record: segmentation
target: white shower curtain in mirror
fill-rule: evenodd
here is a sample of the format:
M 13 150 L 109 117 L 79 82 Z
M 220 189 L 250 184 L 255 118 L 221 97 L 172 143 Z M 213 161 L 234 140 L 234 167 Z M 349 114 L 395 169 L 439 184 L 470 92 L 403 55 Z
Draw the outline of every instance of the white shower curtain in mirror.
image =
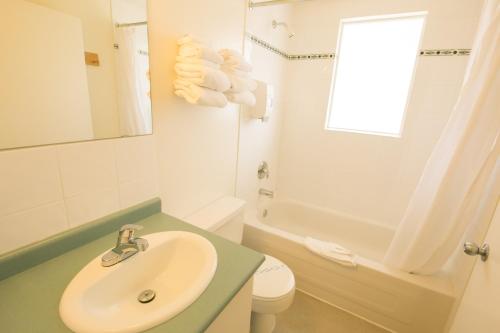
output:
M 151 102 L 148 95 L 150 88 L 148 74 L 149 67 L 147 54 L 143 53 L 148 49 L 142 50 L 143 44 L 147 43 L 147 35 L 145 27 L 120 27 L 116 29 L 115 39 L 118 45 L 116 60 L 117 60 L 117 75 L 118 106 L 120 121 L 120 131 L 122 136 L 129 136 L 147 134 L 151 134 Z
M 428 161 L 402 221 L 385 257 L 385 264 L 411 273 L 432 274 L 440 270 L 454 251 L 461 246 L 461 240 L 466 230 L 474 224 L 481 223 L 488 223 L 499 199 L 500 179 L 499 144 L 498 140 L 500 124 L 500 0 L 486 0 L 484 6 L 463 86 L 459 98 L 445 129 Z

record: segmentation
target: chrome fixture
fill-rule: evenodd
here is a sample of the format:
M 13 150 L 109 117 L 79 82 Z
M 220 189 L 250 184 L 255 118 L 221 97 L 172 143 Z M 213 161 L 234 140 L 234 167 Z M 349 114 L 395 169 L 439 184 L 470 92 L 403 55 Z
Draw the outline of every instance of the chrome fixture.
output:
M 270 190 L 264 189 L 259 189 L 259 195 L 265 196 L 271 198 L 275 197 L 274 196 L 274 192 Z
M 286 4 L 299 2 L 306 1 L 308 0 L 269 0 L 267 1 L 259 1 L 261 2 L 254 1 L 250 1 L 249 3 L 249 7 L 251 8 L 268 6 Z
M 489 245 L 490 244 L 483 244 L 480 248 L 476 243 L 472 242 L 465 242 L 464 245 L 464 252 L 468 255 L 473 256 L 480 255 L 482 261 L 486 261 L 488 258 L 490 250 Z
M 139 295 L 137 299 L 140 303 L 148 303 L 154 300 L 154 299 L 156 295 L 155 291 L 151 290 L 152 289 L 149 289 L 142 291 Z
M 120 228 L 116 246 L 101 258 L 101 266 L 108 267 L 114 265 L 128 258 L 141 251 L 145 251 L 148 247 L 148 243 L 147 240 L 140 238 L 134 238 L 134 232 L 143 228 L 141 225 L 128 224 L 124 225 Z
M 141 21 L 141 22 L 123 23 L 116 23 L 115 26 L 117 28 L 127 27 L 142 26 L 146 25 L 149 23 L 146 21 Z
M 283 26 L 286 30 L 288 34 L 288 38 L 291 38 L 295 36 L 295 34 L 289 27 L 287 23 L 283 22 L 279 22 L 273 19 L 272 24 L 273 29 L 277 29 L 279 26 Z
M 257 174 L 259 179 L 269 178 L 269 170 L 268 163 L 265 161 L 264 161 L 259 165 Z

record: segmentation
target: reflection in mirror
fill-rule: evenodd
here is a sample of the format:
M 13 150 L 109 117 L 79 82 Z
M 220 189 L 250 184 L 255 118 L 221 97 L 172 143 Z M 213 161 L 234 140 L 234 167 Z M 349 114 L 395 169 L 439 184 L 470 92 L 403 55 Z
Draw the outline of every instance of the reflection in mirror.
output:
M 0 149 L 148 134 L 152 133 L 147 26 L 146 0 L 8 0 L 3 2 L 0 14 L 0 43 L 2 47 L 0 66 Z

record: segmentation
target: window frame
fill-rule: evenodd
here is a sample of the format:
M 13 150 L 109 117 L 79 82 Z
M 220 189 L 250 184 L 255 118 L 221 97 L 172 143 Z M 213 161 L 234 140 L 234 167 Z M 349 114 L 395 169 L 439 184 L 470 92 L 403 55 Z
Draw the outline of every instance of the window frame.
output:
M 418 53 L 422 46 L 427 21 L 428 11 L 418 11 L 416 12 L 410 12 L 382 15 L 356 17 L 340 19 L 337 39 L 337 43 L 333 69 L 332 70 L 332 76 L 330 86 L 329 98 L 326 115 L 325 127 L 324 129 L 329 132 L 343 132 L 370 135 L 375 135 L 385 137 L 402 138 L 406 123 L 407 113 L 411 97 L 415 82 L 416 74 L 418 63 Z M 401 119 L 398 133 L 358 130 L 350 128 L 332 127 L 329 126 L 330 118 L 334 112 L 333 107 L 333 100 L 335 87 L 337 79 L 337 67 L 339 63 L 341 52 L 342 37 L 345 23 L 382 21 L 395 19 L 410 18 L 413 17 L 420 17 L 423 19 L 422 23 L 422 27 L 413 65 L 413 68 L 407 94 L 406 101 Z

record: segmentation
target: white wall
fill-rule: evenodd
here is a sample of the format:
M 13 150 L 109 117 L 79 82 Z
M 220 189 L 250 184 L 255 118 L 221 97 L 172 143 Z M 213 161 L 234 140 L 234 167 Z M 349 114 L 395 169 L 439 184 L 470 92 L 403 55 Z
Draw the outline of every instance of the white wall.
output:
M 118 139 L 5 151 L 0 151 L 0 253 L 16 248 L 161 194 L 164 211 L 182 216 L 186 215 L 225 195 L 234 194 L 238 127 L 238 107 L 230 106 L 225 109 L 215 109 L 190 106 L 173 96 L 172 88 L 174 58 L 176 51 L 175 39 L 185 33 L 193 33 L 212 42 L 214 46 L 232 47 L 241 50 L 243 37 L 244 17 L 244 1 L 222 0 L 215 3 L 198 0 L 181 1 L 161 0 L 150 0 L 149 22 L 153 109 L 154 113 L 154 136 Z
M 173 94 L 174 67 L 177 50 L 176 39 L 188 33 L 193 34 L 215 48 L 225 47 L 241 50 L 243 43 L 245 5 L 244 1 L 226 0 L 211 1 L 199 0 L 177 1 L 165 0 L 151 0 L 150 5 L 150 46 L 152 74 L 152 87 L 154 130 L 156 138 L 160 167 L 161 196 L 164 210 L 176 216 L 186 216 L 224 195 L 233 195 L 236 173 L 239 110 L 239 106 L 230 105 L 223 109 L 195 106 L 190 105 Z
M 449 115 L 458 94 L 468 57 L 419 57 L 414 85 L 410 99 L 402 138 L 397 138 L 324 130 L 333 62 L 328 60 L 294 61 L 287 79 L 286 113 L 283 128 L 277 190 L 280 197 L 302 201 L 394 227 L 399 223 L 426 161 Z M 292 53 L 331 52 L 335 50 L 339 22 L 341 18 L 419 11 L 429 11 L 423 39 L 423 48 L 470 48 L 481 7 L 482 1 L 458 0 L 416 0 L 410 1 L 380 0 L 342 0 L 336 1 L 317 0 L 293 5 L 292 24 L 297 36 L 289 41 L 288 50 Z
M 255 206 L 259 201 L 258 188 L 275 189 L 277 180 L 279 147 L 282 121 L 284 111 L 283 100 L 289 94 L 283 83 L 286 78 L 286 72 L 289 65 L 288 61 L 279 55 L 273 53 L 253 43 L 247 37 L 245 47 L 245 52 L 253 66 L 252 78 L 265 82 L 274 86 L 275 97 L 274 102 L 274 109 L 270 116 L 268 121 L 264 122 L 258 119 L 252 119 L 244 107 L 241 115 L 238 160 L 238 174 L 236 195 L 240 198 L 246 200 L 250 207 Z M 266 41 L 282 49 L 286 47 L 288 39 L 285 32 L 272 29 L 272 20 L 289 21 L 291 5 L 252 9 L 247 12 L 247 32 L 261 38 L 265 37 Z M 258 167 L 263 160 L 269 164 L 270 175 L 269 179 L 258 180 L 257 175 Z

